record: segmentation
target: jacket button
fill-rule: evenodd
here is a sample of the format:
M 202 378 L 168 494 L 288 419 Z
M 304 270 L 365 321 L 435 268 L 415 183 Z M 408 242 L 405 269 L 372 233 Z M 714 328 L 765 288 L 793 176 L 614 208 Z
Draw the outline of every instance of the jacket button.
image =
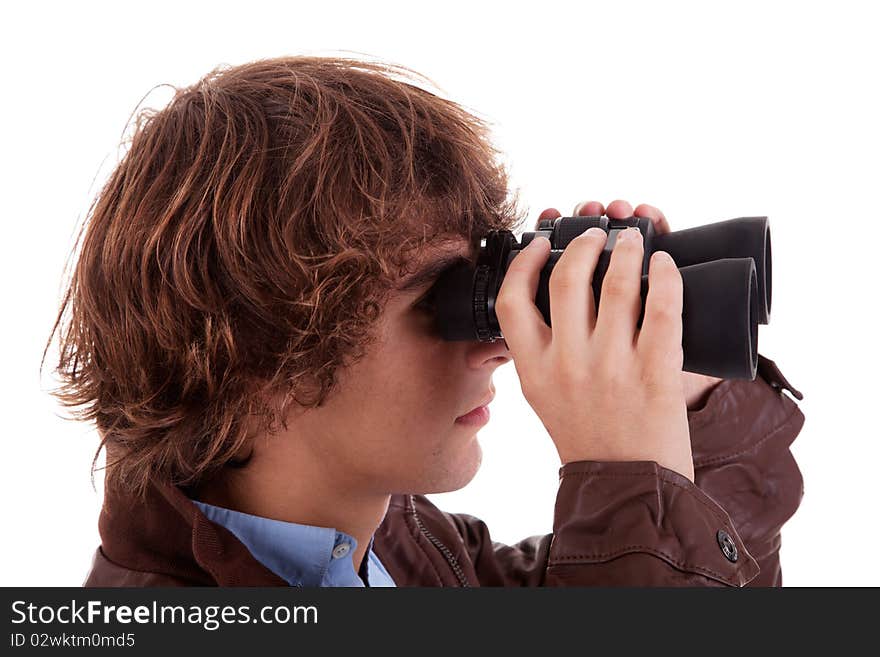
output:
M 736 562 L 738 559 L 738 551 L 735 543 L 728 533 L 722 529 L 717 532 L 717 540 L 725 557 L 731 562 Z

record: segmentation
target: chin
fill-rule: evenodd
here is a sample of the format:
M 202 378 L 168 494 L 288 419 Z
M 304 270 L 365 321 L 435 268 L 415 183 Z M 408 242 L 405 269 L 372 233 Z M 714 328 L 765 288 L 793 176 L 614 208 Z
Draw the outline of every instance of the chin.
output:
M 463 488 L 473 480 L 479 470 L 482 460 L 482 451 L 478 441 L 474 440 L 468 450 L 463 454 L 458 454 L 457 458 L 426 473 L 416 485 L 417 490 L 409 491 L 415 494 L 428 494 L 452 492 Z

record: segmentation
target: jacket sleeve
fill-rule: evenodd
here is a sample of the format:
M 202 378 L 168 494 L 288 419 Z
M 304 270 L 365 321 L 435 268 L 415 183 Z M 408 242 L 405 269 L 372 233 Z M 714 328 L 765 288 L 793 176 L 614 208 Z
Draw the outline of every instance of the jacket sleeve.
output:
M 484 522 L 468 514 L 443 513 L 457 529 L 482 586 L 736 586 L 781 584 L 778 553 L 781 525 L 795 512 L 804 491 L 801 476 L 788 447 L 804 423 L 798 406 L 780 392 L 785 386 L 799 396 L 769 360 L 760 357 L 759 376 L 754 381 L 726 380 L 714 388 L 702 409 L 688 413 L 695 464 L 695 482 L 652 461 L 626 462 L 577 461 L 561 466 L 552 534 L 529 537 L 511 546 L 493 541 Z
M 789 448 L 804 424 L 804 416 L 798 405 L 782 391 L 788 389 L 797 400 L 804 396 L 789 383 L 773 361 L 759 355 L 758 374 L 755 381 L 725 380 L 712 392 L 703 409 L 688 413 L 695 470 L 695 483 L 708 495 L 722 505 L 729 514 L 747 549 L 760 565 L 760 574 L 749 582 L 749 586 L 782 586 L 779 555 L 782 525 L 797 511 L 803 496 L 803 477 Z

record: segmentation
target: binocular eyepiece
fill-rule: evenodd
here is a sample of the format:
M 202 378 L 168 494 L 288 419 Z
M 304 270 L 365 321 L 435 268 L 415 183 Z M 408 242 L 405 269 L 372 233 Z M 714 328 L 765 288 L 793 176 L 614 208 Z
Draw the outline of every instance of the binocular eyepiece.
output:
M 620 220 L 591 216 L 544 219 L 536 231 L 524 233 L 519 244 L 511 231 L 492 231 L 482 239 L 477 265 L 456 265 L 443 272 L 431 290 L 435 311 L 435 329 L 443 339 L 491 341 L 503 337 L 494 310 L 495 301 L 510 261 L 537 236 L 543 235 L 551 241 L 550 255 L 541 272 L 535 303 L 547 324 L 551 327 L 549 281 L 554 266 L 571 240 L 592 227 L 602 228 L 609 235 L 593 276 L 593 293 L 599 309 L 602 284 L 618 232 L 636 226 L 644 237 L 644 258 L 642 267 L 640 327 L 648 288 L 648 268 L 652 252 L 659 250 L 668 252 L 675 261 L 683 280 L 683 370 L 724 378 L 754 379 L 757 371 L 758 324 L 768 324 L 770 314 L 772 285 L 770 233 L 767 217 L 743 217 L 664 234 L 656 234 L 650 219 L 636 217 Z

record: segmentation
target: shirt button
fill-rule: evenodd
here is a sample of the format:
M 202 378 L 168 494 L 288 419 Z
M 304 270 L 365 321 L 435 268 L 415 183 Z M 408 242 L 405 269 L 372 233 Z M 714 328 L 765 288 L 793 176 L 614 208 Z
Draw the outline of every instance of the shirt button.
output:
M 717 532 L 717 540 L 725 557 L 731 562 L 736 562 L 738 559 L 738 551 L 735 543 L 728 533 L 722 529 Z
M 333 558 L 341 558 L 345 556 L 349 553 L 351 547 L 349 543 L 345 542 L 338 545 L 334 548 L 332 552 Z

